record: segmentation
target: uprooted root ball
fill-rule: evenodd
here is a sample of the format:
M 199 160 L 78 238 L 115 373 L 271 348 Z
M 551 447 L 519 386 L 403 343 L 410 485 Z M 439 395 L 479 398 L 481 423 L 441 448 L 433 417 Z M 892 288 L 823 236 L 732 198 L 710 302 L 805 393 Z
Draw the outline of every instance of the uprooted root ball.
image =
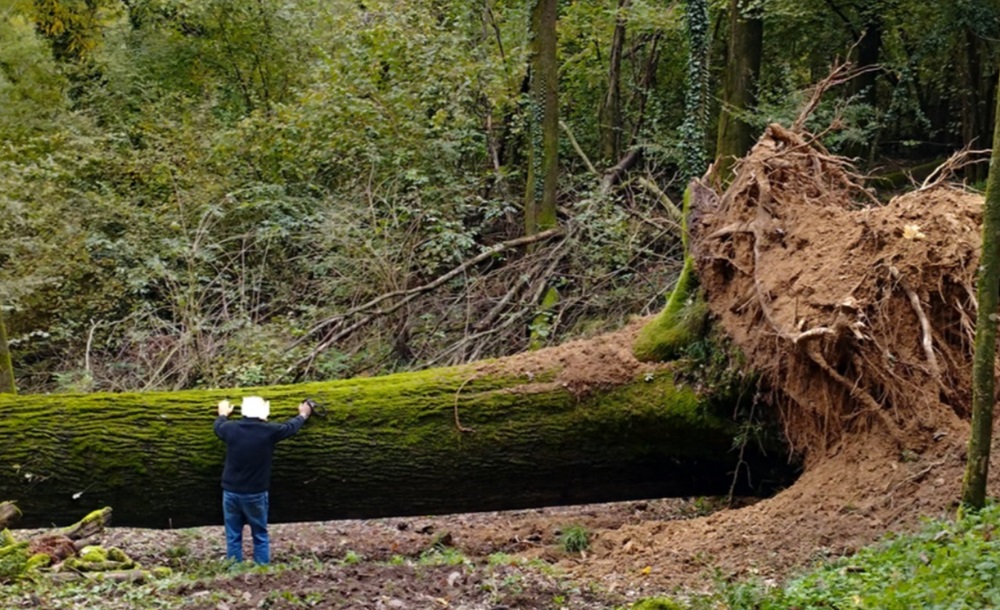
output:
M 979 257 L 982 196 L 942 184 L 899 196 L 883 206 L 864 188 L 847 163 L 794 132 L 772 125 L 740 166 L 731 186 L 721 195 L 702 185 L 695 189 L 691 237 L 701 283 L 712 313 L 746 354 L 750 364 L 764 375 L 781 405 L 788 439 L 810 462 L 837 445 L 848 433 L 867 432 L 876 426 L 902 445 L 927 443 L 945 417 L 966 416 L 971 395 L 971 360 L 976 312 L 974 278 Z

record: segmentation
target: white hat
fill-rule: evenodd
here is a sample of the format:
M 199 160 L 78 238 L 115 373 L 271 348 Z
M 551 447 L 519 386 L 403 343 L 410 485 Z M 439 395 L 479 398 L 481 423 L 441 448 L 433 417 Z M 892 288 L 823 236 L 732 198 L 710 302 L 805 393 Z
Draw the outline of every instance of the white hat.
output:
M 270 408 L 270 403 L 259 396 L 248 396 L 243 398 L 241 405 L 241 413 L 243 417 L 262 419 L 268 419 Z

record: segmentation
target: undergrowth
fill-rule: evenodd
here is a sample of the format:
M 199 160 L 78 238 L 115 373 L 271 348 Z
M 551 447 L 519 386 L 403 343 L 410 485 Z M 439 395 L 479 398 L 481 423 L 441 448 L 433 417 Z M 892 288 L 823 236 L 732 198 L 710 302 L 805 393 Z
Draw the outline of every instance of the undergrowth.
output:
M 992 504 L 979 513 L 967 514 L 956 520 L 928 521 L 919 533 L 894 535 L 851 556 L 824 563 L 778 587 L 761 581 L 748 581 L 732 584 L 719 584 L 715 592 L 689 600 L 689 610 L 770 610 L 836 608 L 860 608 L 886 610 L 983 609 L 1000 607 L 1000 539 L 997 535 L 1000 524 L 1000 507 Z

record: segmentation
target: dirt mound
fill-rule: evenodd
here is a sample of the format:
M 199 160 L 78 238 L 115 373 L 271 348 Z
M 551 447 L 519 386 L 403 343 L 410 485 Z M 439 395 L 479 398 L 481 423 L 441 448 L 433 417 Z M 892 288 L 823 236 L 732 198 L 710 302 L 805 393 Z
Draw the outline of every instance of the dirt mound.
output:
M 652 318 L 636 317 L 619 330 L 590 338 L 573 341 L 539 350 L 525 352 L 508 357 L 483 362 L 478 365 L 477 371 L 489 375 L 512 375 L 530 378 L 555 370 L 555 378 L 551 383 L 562 386 L 577 395 L 583 395 L 598 389 L 618 386 L 632 382 L 644 373 L 670 369 L 671 364 L 639 362 L 633 354 L 632 346 L 639 332 Z

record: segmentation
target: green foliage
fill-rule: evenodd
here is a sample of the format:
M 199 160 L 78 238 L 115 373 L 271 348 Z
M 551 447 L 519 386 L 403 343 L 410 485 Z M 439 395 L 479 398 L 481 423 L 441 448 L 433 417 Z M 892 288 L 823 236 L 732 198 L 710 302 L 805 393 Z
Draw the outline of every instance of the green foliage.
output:
M 483 4 L 424 0 L 205 0 L 13 0 L 0 13 L 0 288 L 19 385 L 22 392 L 114 390 L 232 386 L 372 374 L 515 352 L 529 346 L 531 320 L 543 304 L 541 264 L 552 249 L 506 252 L 390 312 L 394 299 L 357 316 L 346 313 L 384 294 L 420 287 L 490 245 L 520 235 L 526 164 L 523 86 L 529 49 L 529 3 L 503 0 Z M 984 66 L 996 54 L 997 8 L 986 2 L 846 4 L 837 16 L 825 1 L 753 3 L 767 21 L 759 109 L 746 118 L 757 127 L 794 116 L 808 88 L 825 74 L 833 56 L 843 56 L 873 10 L 883 19 L 883 44 L 875 99 L 831 91 L 808 125 L 818 132 L 839 116 L 822 141 L 835 152 L 869 144 L 898 158 L 934 153 L 961 138 L 960 108 L 967 92 L 957 80 L 971 36 Z M 643 150 L 640 172 L 663 184 L 702 173 L 704 133 L 724 66 L 713 62 L 721 45 L 709 39 L 725 3 L 633 1 L 620 11 L 616 0 L 561 2 L 558 47 L 561 119 L 571 127 L 585 153 L 597 159 L 599 111 L 607 93 L 608 49 L 618 16 L 627 24 L 621 73 L 624 148 Z M 593 175 L 563 138 L 559 198 L 561 224 L 574 230 L 545 281 L 561 294 L 534 334 L 541 346 L 619 326 L 632 315 L 656 310 L 680 260 L 676 231 L 626 173 L 620 189 L 601 192 Z
M 345 553 L 343 558 L 339 561 L 344 565 L 355 565 L 360 563 L 364 561 L 364 557 L 359 553 L 349 548 Z
M 590 544 L 590 534 L 586 527 L 579 525 L 570 525 L 562 528 L 559 534 L 558 539 L 559 544 L 563 551 L 570 553 L 580 553 L 588 549 Z
M 721 604 L 734 610 L 774 610 L 792 608 L 877 608 L 886 610 L 962 608 L 966 609 L 993 608 L 1000 604 L 1000 543 L 995 535 L 1000 522 L 1000 509 L 994 504 L 980 512 L 965 515 L 956 521 L 929 521 L 919 533 L 890 536 L 880 544 L 862 549 L 855 555 L 826 563 L 778 588 L 752 582 L 722 585 L 716 593 L 693 599 L 689 607 L 694 610 L 717 608 Z
M 5 547 L 0 552 L 0 584 L 6 584 L 12 582 L 21 578 L 27 569 L 29 558 L 27 550 L 27 545 L 22 543 Z
M 453 566 L 466 564 L 471 565 L 471 561 L 457 549 L 449 545 L 444 542 L 445 537 L 450 538 L 447 534 L 443 534 L 427 549 L 420 554 L 418 562 L 420 565 L 433 566 Z

